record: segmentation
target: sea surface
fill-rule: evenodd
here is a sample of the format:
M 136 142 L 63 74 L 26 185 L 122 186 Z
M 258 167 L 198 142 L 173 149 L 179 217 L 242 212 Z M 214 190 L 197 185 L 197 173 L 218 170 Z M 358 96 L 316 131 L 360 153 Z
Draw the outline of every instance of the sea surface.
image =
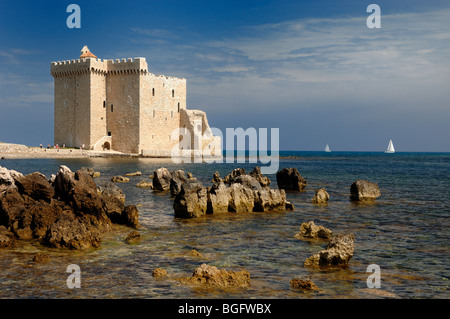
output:
M 205 185 L 211 185 L 212 174 L 217 170 L 222 177 L 240 166 L 250 172 L 258 163 L 190 163 L 174 164 L 170 159 L 102 158 L 68 159 L 8 159 L 0 161 L 0 165 L 26 174 L 37 171 L 49 176 L 57 172 L 60 165 L 66 165 L 73 171 L 83 167 L 91 167 L 101 172 L 101 177 L 94 179 L 98 185 L 108 182 L 112 176 L 141 171 L 144 175 L 130 178 L 130 183 L 118 184 L 126 195 L 126 204 L 138 204 L 141 226 L 138 230 L 144 239 L 138 244 L 127 244 L 124 239 L 132 229 L 121 225 L 115 231 L 104 236 L 100 248 L 81 251 L 46 248 L 36 241 L 22 242 L 16 247 L 0 250 L 0 298 L 310 298 L 449 298 L 450 262 L 450 153 L 397 153 L 393 154 L 348 152 L 281 152 L 279 168 L 296 167 L 308 183 L 304 192 L 287 192 L 287 200 L 294 204 L 295 211 L 281 212 L 210 215 L 195 219 L 174 218 L 173 199 L 169 194 L 138 188 L 134 186 L 162 166 L 170 170 L 181 169 L 191 173 Z M 330 229 L 336 234 L 355 233 L 355 251 L 348 268 L 322 270 L 303 267 L 305 259 L 324 248 L 327 243 L 322 241 L 304 241 L 294 238 L 301 224 L 311 220 Z M 194 269 L 203 263 L 230 270 L 247 269 L 251 276 L 251 286 L 246 288 L 224 290 L 195 288 L 181 283 L 179 278 L 190 277 Z M 378 183 L 382 196 L 371 204 L 356 204 L 349 201 L 350 185 L 359 178 Z M 290 288 L 290 280 L 297 277 L 311 279 L 321 289 L 317 292 L 307 293 Z M 67 267 L 72 264 L 80 265 L 81 272 L 81 288 L 71 290 L 67 286 Z M 372 273 L 367 271 L 368 265 L 377 264 L 381 271 L 381 288 L 368 288 L 367 279 Z M 331 196 L 328 205 L 311 204 L 315 190 L 324 187 Z M 49 263 L 32 263 L 32 257 L 39 252 L 46 252 L 51 258 Z M 156 268 L 165 268 L 168 273 L 168 277 L 154 278 L 151 272 Z M 266 175 L 272 180 L 271 187 L 277 188 L 275 175 Z M 189 254 L 194 248 L 202 257 Z

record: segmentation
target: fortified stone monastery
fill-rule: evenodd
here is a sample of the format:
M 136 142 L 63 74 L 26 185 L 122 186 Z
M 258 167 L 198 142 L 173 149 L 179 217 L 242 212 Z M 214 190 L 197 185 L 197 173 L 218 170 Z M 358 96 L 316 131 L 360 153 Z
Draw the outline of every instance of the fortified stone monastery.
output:
M 195 150 L 207 148 L 212 149 L 211 153 L 221 150 L 220 138 L 213 135 L 209 126 L 205 112 L 198 110 L 187 110 L 186 105 L 186 79 L 153 74 L 148 71 L 148 65 L 145 58 L 102 60 L 98 58 L 85 45 L 78 60 L 51 62 L 51 74 L 54 78 L 54 143 L 71 147 L 82 147 L 93 150 L 113 150 L 125 153 L 140 154 L 146 156 L 155 156 L 168 157 L 174 155 L 174 149 Z M 181 135 L 183 131 L 188 131 L 189 135 Z

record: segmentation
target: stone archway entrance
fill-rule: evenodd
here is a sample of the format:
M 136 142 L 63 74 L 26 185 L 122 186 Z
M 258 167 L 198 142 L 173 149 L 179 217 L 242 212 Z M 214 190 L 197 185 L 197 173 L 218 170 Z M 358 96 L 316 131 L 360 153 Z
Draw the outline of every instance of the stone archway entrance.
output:
M 105 142 L 103 145 L 103 150 L 110 150 L 111 148 L 111 146 L 109 142 Z

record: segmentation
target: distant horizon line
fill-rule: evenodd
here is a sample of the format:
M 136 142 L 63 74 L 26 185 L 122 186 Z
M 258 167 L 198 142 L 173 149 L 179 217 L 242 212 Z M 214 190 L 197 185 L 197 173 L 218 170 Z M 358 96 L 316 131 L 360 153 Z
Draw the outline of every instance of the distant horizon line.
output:
M 348 152 L 373 153 L 385 153 L 385 150 L 335 150 L 328 152 L 327 152 L 323 150 L 280 150 L 277 152 L 312 152 L 319 153 L 317 152 L 324 153 L 337 153 L 339 152 L 341 153 Z M 449 151 L 396 151 L 392 154 L 399 153 L 450 153 L 450 149 Z M 233 150 L 236 152 L 260 152 L 257 150 Z M 264 152 L 271 153 L 271 151 L 269 150 L 264 150 Z M 223 152 L 227 153 L 227 150 L 223 148 Z

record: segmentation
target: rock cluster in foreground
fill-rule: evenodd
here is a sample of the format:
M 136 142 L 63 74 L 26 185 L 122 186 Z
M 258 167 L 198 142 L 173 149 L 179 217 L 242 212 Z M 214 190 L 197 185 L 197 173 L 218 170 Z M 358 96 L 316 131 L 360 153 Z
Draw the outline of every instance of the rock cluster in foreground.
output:
M 43 174 L 36 172 L 26 175 L 0 167 L 0 227 L 3 226 L 0 239 L 4 247 L 9 238 L 12 243 L 16 238 L 21 240 L 38 239 L 46 245 L 52 247 L 63 247 L 75 249 L 85 249 L 91 247 L 98 247 L 101 242 L 101 234 L 111 229 L 113 224 L 123 224 L 135 228 L 139 226 L 138 211 L 135 205 L 125 206 L 121 191 L 117 197 L 115 192 L 111 192 L 106 188 L 99 190 L 91 175 L 82 170 L 72 172 L 68 167 L 61 165 L 57 174 L 48 179 Z
M 293 207 L 286 200 L 286 195 L 284 190 L 276 189 L 269 189 L 270 180 L 261 174 L 258 166 L 250 174 L 246 174 L 244 169 L 235 169 L 222 180 L 216 171 L 213 177 L 213 185 L 209 187 L 204 187 L 201 182 L 194 179 L 188 179 L 180 185 L 180 189 L 175 198 L 173 206 L 176 217 L 189 218 L 198 217 L 208 214 L 214 214 L 231 212 L 235 213 L 254 212 L 283 211 L 288 207 Z

